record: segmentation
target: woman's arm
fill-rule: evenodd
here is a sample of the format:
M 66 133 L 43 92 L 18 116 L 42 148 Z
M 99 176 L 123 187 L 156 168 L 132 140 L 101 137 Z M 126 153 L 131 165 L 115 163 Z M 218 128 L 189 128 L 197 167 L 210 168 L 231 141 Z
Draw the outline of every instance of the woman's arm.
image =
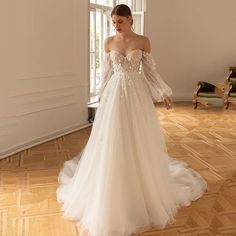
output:
M 143 48 L 143 55 L 142 62 L 143 72 L 146 79 L 147 84 L 151 93 L 152 97 L 155 102 L 158 102 L 163 101 L 166 108 L 168 109 L 172 108 L 172 102 L 170 96 L 172 95 L 172 91 L 170 87 L 165 83 L 161 77 L 157 72 L 155 62 L 150 52 L 151 52 L 151 48 L 149 39 L 146 37 L 144 37 Z

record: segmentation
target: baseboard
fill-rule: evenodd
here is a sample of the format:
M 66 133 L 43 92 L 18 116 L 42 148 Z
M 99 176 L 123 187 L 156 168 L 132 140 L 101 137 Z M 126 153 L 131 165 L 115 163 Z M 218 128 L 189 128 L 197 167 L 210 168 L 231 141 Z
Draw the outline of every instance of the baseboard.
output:
M 93 124 L 90 123 L 86 123 L 82 125 L 80 124 L 65 128 L 46 135 L 34 139 L 28 142 L 26 142 L 2 151 L 0 153 L 0 159 L 2 159 L 9 156 L 25 150 L 32 147 L 36 146 L 54 139 L 70 133 L 89 127 Z

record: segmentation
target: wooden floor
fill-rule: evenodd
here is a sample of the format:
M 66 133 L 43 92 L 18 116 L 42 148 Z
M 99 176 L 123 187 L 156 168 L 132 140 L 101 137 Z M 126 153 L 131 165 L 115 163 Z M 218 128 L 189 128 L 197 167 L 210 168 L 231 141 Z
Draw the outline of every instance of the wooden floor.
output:
M 161 107 L 157 108 L 165 136 L 169 155 L 175 158 L 186 161 L 191 167 L 199 172 L 207 180 L 209 188 L 207 193 L 200 199 L 192 203 L 192 205 L 179 211 L 175 223 L 162 230 L 153 229 L 139 236 L 196 236 L 219 235 L 236 236 L 236 106 L 226 110 L 220 107 L 204 108 L 200 106 L 197 110 L 192 109 L 192 103 L 176 103 L 173 111 L 168 111 Z M 71 236 L 80 235 L 74 223 L 63 219 L 59 210 L 61 206 L 57 203 L 55 192 L 58 186 L 57 179 L 58 173 L 63 163 L 78 153 L 85 145 L 92 129 L 88 128 L 54 140 L 4 159 L 0 161 L 0 236 Z

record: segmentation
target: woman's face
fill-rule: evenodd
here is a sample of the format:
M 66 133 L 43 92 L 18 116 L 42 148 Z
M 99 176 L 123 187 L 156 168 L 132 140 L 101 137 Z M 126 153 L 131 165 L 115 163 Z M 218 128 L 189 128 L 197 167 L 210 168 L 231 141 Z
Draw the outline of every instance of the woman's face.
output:
M 132 20 L 131 16 L 125 17 L 127 16 L 123 16 L 113 15 L 112 18 L 113 26 L 115 27 L 116 31 L 120 33 L 125 32 L 128 30 L 130 30 L 131 26 L 131 20 Z

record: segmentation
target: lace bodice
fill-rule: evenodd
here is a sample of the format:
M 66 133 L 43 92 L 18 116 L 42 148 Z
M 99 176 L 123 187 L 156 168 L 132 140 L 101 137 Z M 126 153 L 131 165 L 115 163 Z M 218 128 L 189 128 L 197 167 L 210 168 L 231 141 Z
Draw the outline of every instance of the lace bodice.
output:
M 142 74 L 149 89 L 152 97 L 155 102 L 159 102 L 163 100 L 165 96 L 171 96 L 172 92 L 171 88 L 166 84 L 156 70 L 156 66 L 153 58 L 150 53 L 145 52 L 140 49 L 135 49 L 125 55 L 117 51 L 113 50 L 106 54 L 105 64 L 105 68 L 103 74 L 102 82 L 99 93 L 101 95 L 107 84 L 113 74 L 122 73 L 140 72 Z M 140 70 L 140 64 L 141 66 L 141 71 Z
M 112 62 L 113 72 L 116 73 L 139 72 L 140 70 L 140 64 L 142 56 L 142 51 L 138 49 L 135 49 L 128 53 L 126 56 L 117 51 L 114 50 L 110 51 L 110 57 Z

